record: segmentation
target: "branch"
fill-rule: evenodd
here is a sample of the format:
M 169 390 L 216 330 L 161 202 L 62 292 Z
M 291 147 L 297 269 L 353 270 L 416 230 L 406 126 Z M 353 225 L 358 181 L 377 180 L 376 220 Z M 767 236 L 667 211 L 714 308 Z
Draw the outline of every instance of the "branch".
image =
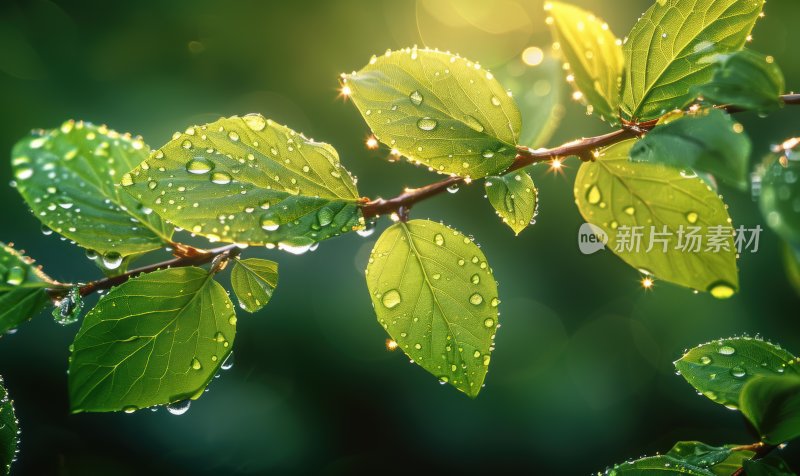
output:
M 523 146 L 518 146 L 515 161 L 503 174 L 537 163 L 544 162 L 575 156 L 586 162 L 594 159 L 593 153 L 596 149 L 615 144 L 624 140 L 640 136 L 645 134 L 657 125 L 658 120 L 644 122 L 624 124 L 622 128 L 604 135 L 576 140 L 551 149 L 533 149 Z M 402 194 L 390 199 L 379 198 L 365 202 L 362 206 L 362 214 L 368 219 L 389 213 L 396 212 L 401 208 L 407 211 L 418 202 L 439 194 L 443 192 L 449 187 L 470 182 L 462 177 L 453 176 L 443 180 L 415 189 L 406 189 Z M 800 94 L 788 94 L 780 97 L 785 105 L 800 105 Z M 740 108 L 733 106 L 721 106 L 718 108 L 730 113 L 744 112 Z
M 751 459 L 756 460 L 761 459 L 777 448 L 777 446 L 766 444 L 762 442 L 758 442 L 750 445 L 740 446 L 732 448 L 732 451 L 751 451 L 755 453 Z M 740 467 L 730 476 L 740 476 L 744 475 L 744 468 Z

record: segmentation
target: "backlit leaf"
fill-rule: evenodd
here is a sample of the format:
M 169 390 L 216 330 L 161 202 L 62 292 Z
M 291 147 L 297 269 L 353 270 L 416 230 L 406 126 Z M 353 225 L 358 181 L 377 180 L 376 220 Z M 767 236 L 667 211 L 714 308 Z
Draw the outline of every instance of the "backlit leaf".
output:
M 761 377 L 753 379 L 744 386 L 741 393 L 740 408 L 742 412 L 759 432 L 765 443 L 776 445 L 800 437 L 800 376 L 795 375 Z
M 199 267 L 166 269 L 139 276 L 113 289 L 87 314 L 75 339 L 69 367 L 69 385 L 72 412 L 134 411 L 138 409 L 198 398 L 230 352 L 234 341 L 236 319 L 232 305 L 225 291 L 208 272 Z
M 96 126 L 83 122 L 67 121 L 58 129 L 36 132 L 16 144 L 13 151 L 12 164 L 18 190 L 37 218 L 47 227 L 84 247 L 110 257 L 114 262 L 119 258 L 160 248 L 171 239 L 173 228 L 116 185 L 122 175 L 146 158 L 150 148 L 140 139 L 118 133 L 103 126 Z
M 673 109 L 683 108 L 695 99 L 691 87 L 707 83 L 714 75 L 714 56 L 734 52 L 743 47 L 762 9 L 765 0 L 656 0 L 652 7 L 642 16 L 632 30 L 623 48 L 625 57 L 625 74 L 621 106 L 622 111 L 627 120 L 644 121 L 656 118 Z
M 375 57 L 359 72 L 344 76 L 343 83 L 350 96 L 379 140 L 413 161 L 427 165 L 437 172 L 479 178 L 502 171 L 514 161 L 521 128 L 521 116 L 516 104 L 492 74 L 478 64 L 452 54 L 425 49 L 414 48 L 389 52 L 379 57 Z
M 336 151 L 330 145 L 314 141 L 257 114 L 240 117 L 223 118 L 213 123 L 188 128 L 185 133 L 176 133 L 174 138 L 133 171 L 122 178 L 123 188 L 178 226 L 212 240 L 257 245 L 270 244 L 297 253 L 304 251 L 316 242 L 360 228 L 362 220 L 358 204 L 359 197 L 353 177 L 341 165 Z
M 5 383 L 0 376 L 0 473 L 4 475 L 10 474 L 11 465 L 16 458 L 16 452 L 18 447 L 19 439 L 18 433 L 19 427 L 13 406 L 5 387 Z
M 231 282 L 232 288 L 238 299 L 241 308 L 249 312 L 255 312 L 263 308 L 269 301 L 278 282 L 278 264 L 267 260 L 251 258 L 252 259 L 236 259 L 231 275 Z
M 537 204 L 537 190 L 529 174 L 521 169 L 502 176 L 489 176 L 485 182 L 485 189 L 487 197 L 497 213 L 508 226 L 518 234 L 528 226 L 535 215 Z
M 630 140 L 603 149 L 596 161 L 583 163 L 576 177 L 574 193 L 579 210 L 587 222 L 600 228 L 608 237 L 607 247 L 634 268 L 659 279 L 701 291 L 707 291 L 717 298 L 731 297 L 738 288 L 738 276 L 732 226 L 725 205 L 714 191 L 698 177 L 661 164 L 637 163 L 629 161 L 629 153 L 636 141 Z
M 587 11 L 575 6 L 558 2 L 547 2 L 544 8 L 550 16 L 547 21 L 560 48 L 565 64 L 569 65 L 570 77 L 575 88 L 600 117 L 613 123 L 617 123 L 620 88 L 624 65 L 624 59 L 622 49 L 615 36 L 602 19 Z
M 9 245 L 0 242 L 0 333 L 14 329 L 21 323 L 31 318 L 42 310 L 50 300 L 46 290 L 54 282 L 36 267 L 33 260 L 23 255 Z
M 787 150 L 779 157 L 772 157 L 765 165 L 765 170 L 761 179 L 760 207 L 768 225 L 785 240 L 796 245 L 800 245 L 800 156 L 796 150 Z
M 413 220 L 407 223 L 399 222 L 387 229 L 376 243 L 370 256 L 366 277 L 370 294 L 379 322 L 403 351 L 415 362 L 445 383 L 449 383 L 471 397 L 477 397 L 483 384 L 490 360 L 494 337 L 498 323 L 498 307 L 497 286 L 484 254 L 472 240 L 453 229 L 428 220 Z
M 623 463 L 608 469 L 603 474 L 607 476 L 680 476 L 686 475 L 695 476 L 715 476 L 711 470 L 698 467 L 688 464 L 677 458 L 666 455 L 659 455 L 646 457 L 636 460 Z
M 788 374 L 798 374 L 797 366 L 792 364 L 794 356 L 782 348 L 765 341 L 748 337 L 737 337 L 714 341 L 692 348 L 675 363 L 675 367 L 686 380 L 690 384 L 699 392 L 715 402 L 732 407 L 738 407 L 742 388 L 745 384 L 754 378 L 762 376 L 772 376 Z
M 763 111 L 779 108 L 782 104 L 779 96 L 784 92 L 785 80 L 780 68 L 774 63 L 774 59 L 770 56 L 765 56 L 746 49 L 729 55 L 720 55 L 717 59 L 717 65 L 715 73 L 711 81 L 707 84 L 697 86 L 693 89 L 694 95 L 702 97 L 705 101 L 718 105 L 725 104 L 734 105 L 748 110 Z

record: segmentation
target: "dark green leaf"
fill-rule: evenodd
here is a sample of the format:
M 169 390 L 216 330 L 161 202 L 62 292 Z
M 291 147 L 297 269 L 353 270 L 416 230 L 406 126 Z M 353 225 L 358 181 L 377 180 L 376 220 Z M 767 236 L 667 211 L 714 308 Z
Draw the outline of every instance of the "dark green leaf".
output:
M 570 77 L 575 88 L 586 101 L 594 112 L 598 113 L 602 119 L 617 123 L 621 83 L 624 65 L 624 59 L 622 49 L 616 37 L 602 19 L 587 11 L 575 6 L 558 2 L 547 2 L 544 8 L 549 15 L 547 23 L 551 25 L 553 34 L 563 56 L 564 63 L 569 67 Z
M 704 109 L 694 114 L 682 115 L 657 127 L 650 132 L 631 149 L 631 160 L 638 161 L 660 163 L 679 168 L 709 173 L 743 190 L 747 189 L 749 174 L 749 160 L 751 149 L 751 142 L 743 132 L 743 127 L 724 112 L 716 109 Z
M 327 144 L 319 143 L 259 115 L 255 114 L 242 117 L 223 118 L 210 124 L 188 128 L 184 133 L 176 133 L 171 141 L 153 154 L 146 162 L 121 179 L 126 190 L 178 226 L 212 240 L 259 245 L 267 244 L 296 253 L 305 251 L 316 242 L 362 227 L 363 221 L 358 204 L 359 197 L 353 177 L 341 165 L 335 149 Z
M 69 369 L 70 400 L 73 412 L 133 411 L 142 408 L 198 398 L 230 352 L 234 341 L 236 319 L 232 305 L 225 291 L 206 270 L 191 267 L 167 269 L 139 276 L 113 289 L 87 314 L 75 339 Z
M 732 227 L 725 205 L 714 191 L 701 179 L 660 164 L 634 163 L 629 160 L 629 152 L 635 141 L 623 142 L 602 150 L 597 160 L 582 164 L 576 178 L 574 192 L 577 205 L 586 221 L 599 228 L 608 238 L 607 247 L 634 268 L 663 280 L 702 291 L 707 291 L 717 298 L 729 298 L 739 286 Z M 694 239 L 687 238 L 693 231 L 704 240 L 698 248 Z M 710 240 L 704 236 L 716 236 L 719 246 L 708 247 Z
M 781 457 L 773 453 L 763 458 L 756 460 L 744 461 L 743 465 L 745 469 L 746 476 L 796 476 L 796 475 Z
M 503 171 L 514 161 L 521 128 L 521 116 L 516 104 L 491 73 L 469 60 L 447 53 L 425 49 L 410 48 L 405 50 L 391 51 L 379 57 L 375 57 L 359 72 L 343 76 L 344 87 L 380 141 L 413 161 L 427 165 L 436 172 L 474 178 L 479 178 Z
M 378 240 L 371 253 L 366 275 L 368 287 L 379 322 L 407 355 L 416 363 L 440 379 L 474 398 L 480 391 L 487 372 L 498 322 L 498 310 L 497 285 L 484 255 L 478 246 L 459 232 L 440 224 L 425 220 L 414 220 L 407 223 L 399 222 L 387 229 Z
M 767 164 L 761 180 L 761 189 L 760 204 L 762 212 L 768 225 L 785 240 L 795 245 L 800 245 L 800 157 L 792 147 L 781 154 L 778 161 L 774 156 Z M 796 140 L 791 140 L 786 142 L 793 145 Z
M 0 377 L 0 473 L 4 475 L 10 474 L 11 465 L 15 460 L 19 441 L 18 434 L 19 428 L 12 402 L 9 397 L 2 377 Z
M 628 120 L 644 121 L 656 118 L 671 110 L 682 108 L 696 99 L 690 90 L 694 86 L 707 83 L 714 74 L 713 59 L 716 55 L 734 52 L 742 48 L 762 10 L 764 0 L 706 0 L 702 2 L 695 0 L 657 0 L 635 25 L 624 45 L 625 63 L 625 75 L 621 108 Z
M 16 328 L 19 324 L 31 318 L 42 310 L 50 300 L 46 290 L 54 282 L 35 266 L 33 260 L 23 255 L 10 246 L 0 242 L 0 334 Z
M 799 296 L 800 294 L 800 250 L 787 243 L 783 243 L 783 249 L 784 263 L 789 281 Z
M 58 129 L 38 132 L 18 142 L 14 148 L 12 162 L 18 190 L 37 218 L 49 228 L 82 246 L 108 257 L 109 269 L 120 267 L 122 257 L 158 249 L 171 239 L 173 228 L 115 185 L 121 176 L 144 160 L 149 152 L 149 147 L 139 138 L 133 138 L 128 134 L 120 134 L 103 126 L 96 126 L 82 122 L 67 121 Z
M 722 463 L 730 457 L 732 452 L 731 448 L 727 447 L 716 447 L 697 441 L 683 441 L 675 444 L 671 450 L 665 454 L 671 456 L 693 466 L 709 469 L 716 465 Z
M 485 189 L 487 197 L 499 216 L 517 235 L 529 225 L 535 215 L 537 206 L 537 190 L 529 174 L 522 170 L 518 170 L 502 176 L 491 176 L 486 178 Z
M 609 476 L 675 476 L 687 475 L 694 476 L 715 476 L 711 470 L 706 469 L 694 466 L 686 463 L 680 459 L 666 455 L 646 457 L 636 460 L 623 463 L 607 469 L 604 475 Z
M 776 445 L 800 437 L 800 377 L 796 373 L 792 375 L 768 376 L 752 379 L 742 389 L 740 400 L 740 408 L 743 413 L 760 433 L 765 443 Z
M 762 340 L 749 337 L 737 337 L 714 341 L 692 348 L 675 363 L 675 367 L 687 381 L 699 392 L 716 402 L 731 407 L 738 407 L 740 399 L 740 394 L 744 385 L 755 377 L 780 375 L 786 373 L 797 374 L 797 367 L 791 364 L 795 357 L 790 353 L 778 346 Z
M 766 56 L 747 50 L 744 50 L 726 55 L 720 55 L 717 59 L 717 67 L 714 75 L 710 83 L 697 86 L 693 89 L 694 96 L 702 97 L 705 101 L 718 105 L 727 104 L 755 111 L 766 111 L 778 108 L 783 104 L 779 97 L 784 91 L 785 83 L 783 74 L 771 56 Z
M 232 288 L 238 299 L 242 309 L 249 312 L 255 312 L 263 308 L 269 301 L 278 282 L 278 264 L 267 260 L 251 258 L 252 259 L 237 259 L 231 274 L 231 282 Z

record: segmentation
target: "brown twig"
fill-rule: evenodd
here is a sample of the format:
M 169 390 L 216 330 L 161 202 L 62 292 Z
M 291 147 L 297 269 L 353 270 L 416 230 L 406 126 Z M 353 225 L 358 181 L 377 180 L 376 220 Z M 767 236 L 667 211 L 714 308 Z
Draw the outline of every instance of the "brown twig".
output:
M 536 163 L 545 162 L 576 156 L 585 161 L 593 160 L 593 154 L 597 149 L 645 134 L 657 125 L 657 120 L 638 123 L 625 123 L 622 128 L 604 135 L 576 140 L 554 148 L 534 150 L 523 146 L 518 146 L 515 160 L 504 174 Z M 446 179 L 421 187 L 413 189 L 407 189 L 402 193 L 394 198 L 386 199 L 378 198 L 374 200 L 365 201 L 362 205 L 362 212 L 365 218 L 371 218 L 398 211 L 401 207 L 407 212 L 416 203 L 444 192 L 449 187 L 459 185 L 466 182 L 464 178 L 453 176 Z M 785 105 L 800 105 L 800 94 L 788 94 L 780 97 Z M 732 106 L 720 106 L 719 108 L 731 113 L 742 112 L 740 108 Z
M 777 446 L 765 444 L 763 441 L 749 445 L 740 446 L 732 448 L 732 451 L 751 451 L 755 453 L 751 459 L 756 460 L 761 459 L 777 448 Z M 743 466 L 734 471 L 731 476 L 741 476 L 745 474 Z

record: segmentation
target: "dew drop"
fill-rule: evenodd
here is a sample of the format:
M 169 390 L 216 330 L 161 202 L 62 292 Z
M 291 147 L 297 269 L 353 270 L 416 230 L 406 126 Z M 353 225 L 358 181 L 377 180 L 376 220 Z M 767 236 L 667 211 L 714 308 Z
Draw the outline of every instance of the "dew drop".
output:
M 491 99 L 491 104 L 498 107 L 502 104 L 501 103 L 500 99 L 495 96 L 492 96 Z
M 739 379 L 743 378 L 747 375 L 745 369 L 739 366 L 734 366 L 730 371 L 732 376 Z
M 201 363 L 197 358 L 193 358 L 191 362 L 191 365 L 192 369 L 196 370 L 200 370 L 202 368 L 202 364 Z
M 261 227 L 266 231 L 275 231 L 280 227 L 280 223 L 273 218 L 272 219 L 272 215 L 265 215 L 261 221 Z
M 231 183 L 232 179 L 231 175 L 225 172 L 214 172 L 211 176 L 211 182 L 217 184 L 222 185 L 226 185 Z
M 718 282 L 709 286 L 708 290 L 710 294 L 714 297 L 718 299 L 727 299 L 731 297 L 735 294 L 735 290 L 733 286 L 725 282 Z
M 437 121 L 428 117 L 425 117 L 418 120 L 417 124 L 418 128 L 424 131 L 430 131 L 435 130 L 438 125 Z
M 495 322 L 493 318 L 486 318 L 484 321 L 484 326 L 487 328 L 491 328 L 495 326 Z
M 105 268 L 109 270 L 114 270 L 119 268 L 123 262 L 123 258 L 121 254 L 117 252 L 111 251 L 104 254 L 102 258 L 102 263 Z
M 265 129 L 267 123 L 264 117 L 258 114 L 249 114 L 242 117 L 247 126 L 252 130 L 257 132 L 261 131 Z
M 223 370 L 229 370 L 233 367 L 234 363 L 234 361 L 233 352 L 230 352 L 226 358 L 223 361 L 219 367 Z
M 383 294 L 382 301 L 383 304 L 386 308 L 391 309 L 397 306 L 401 303 L 401 296 L 398 290 L 392 289 Z
M 197 157 L 187 162 L 186 167 L 187 172 L 198 175 L 207 173 L 214 169 L 214 163 L 202 157 Z
M 624 208 L 623 212 L 624 211 L 627 215 L 633 216 L 635 213 L 635 208 L 631 206 Z
M 593 185 L 588 191 L 586 196 L 587 202 L 593 205 L 597 205 L 601 201 L 602 197 L 599 187 L 597 185 Z
M 472 129 L 478 132 L 483 132 L 485 129 L 483 125 L 474 117 L 467 114 L 464 118 L 464 123 Z
M 228 134 L 229 139 L 234 142 L 239 141 L 240 137 L 238 133 L 234 131 L 230 131 Z
M 434 238 L 434 240 L 435 244 L 439 246 L 443 246 L 445 241 L 444 242 L 444 238 L 441 234 L 437 233 Z
M 718 349 L 718 353 L 722 355 L 732 355 L 735 353 L 735 349 L 732 347 L 728 345 L 723 345 Z
M 687 220 L 690 224 L 694 224 L 698 221 L 699 215 L 695 212 L 689 212 L 685 215 Z
M 474 274 L 471 278 L 471 282 L 476 285 L 480 283 L 480 277 L 478 274 Z
M 166 408 L 169 413 L 177 416 L 185 414 L 189 410 L 191 403 L 190 399 L 180 401 L 176 402 L 166 405 Z
M 424 98 L 420 92 L 415 90 L 409 96 L 410 101 L 413 105 L 417 106 L 421 105 L 424 99 Z
M 469 300 L 471 304 L 475 305 L 479 305 L 484 302 L 483 301 L 483 297 L 478 293 L 475 293 L 470 296 Z
M 699 360 L 702 365 L 708 365 L 712 363 L 712 359 L 710 357 L 703 355 L 705 356 L 701 356 Z
M 24 268 L 17 266 L 13 266 L 8 272 L 6 278 L 6 283 L 12 286 L 16 286 L 20 284 L 24 281 L 26 273 Z

